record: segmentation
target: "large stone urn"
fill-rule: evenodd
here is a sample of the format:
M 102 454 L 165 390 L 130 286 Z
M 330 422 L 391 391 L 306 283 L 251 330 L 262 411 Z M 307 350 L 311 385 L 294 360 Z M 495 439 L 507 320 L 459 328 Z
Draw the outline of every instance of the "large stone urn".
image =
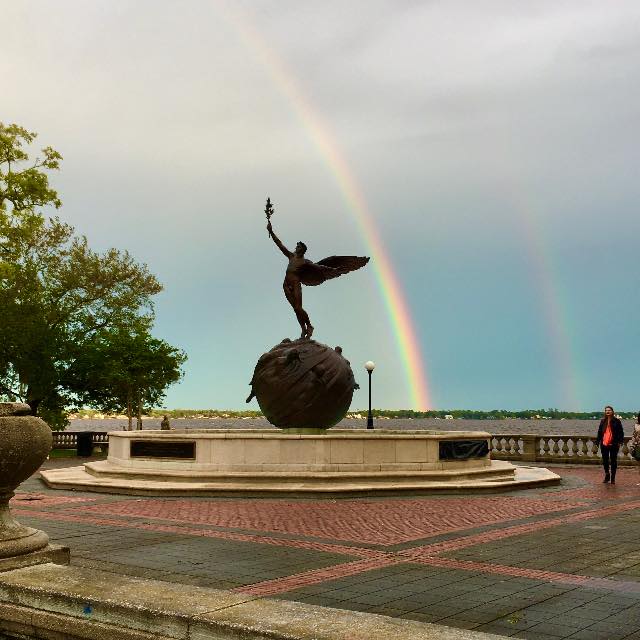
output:
M 18 559 L 17 565 L 33 563 L 28 561 L 30 557 L 37 556 L 41 562 L 53 559 L 43 557 L 60 548 L 50 546 L 47 534 L 42 531 L 25 526 L 16 521 L 10 513 L 9 502 L 17 486 L 32 475 L 41 465 L 46 458 L 52 446 L 52 433 L 47 424 L 39 418 L 27 415 L 30 410 L 28 406 L 20 403 L 0 403 L 0 569 L 10 563 L 10 559 Z

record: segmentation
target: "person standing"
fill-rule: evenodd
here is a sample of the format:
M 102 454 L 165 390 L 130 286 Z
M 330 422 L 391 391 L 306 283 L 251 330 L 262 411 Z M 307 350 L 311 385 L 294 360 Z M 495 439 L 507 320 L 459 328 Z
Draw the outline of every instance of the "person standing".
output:
M 615 415 L 614 409 L 610 406 L 606 406 L 604 412 L 604 416 L 600 422 L 595 445 L 600 447 L 605 474 L 603 482 L 608 483 L 615 484 L 615 480 L 617 468 L 617 458 L 619 449 L 624 441 L 624 433 L 621 421 Z
M 640 462 L 640 413 L 638 413 L 636 423 L 634 426 L 634 431 L 628 443 L 629 454 L 637 461 Z

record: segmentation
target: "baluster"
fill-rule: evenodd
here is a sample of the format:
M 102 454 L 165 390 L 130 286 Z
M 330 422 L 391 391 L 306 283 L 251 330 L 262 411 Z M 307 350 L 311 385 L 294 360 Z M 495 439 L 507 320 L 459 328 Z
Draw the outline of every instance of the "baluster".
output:
M 567 456 L 571 457 L 575 456 L 575 442 L 573 438 L 567 438 L 566 443 L 565 441 Z
M 515 446 L 515 439 L 511 437 L 509 437 L 507 443 L 507 451 L 510 456 L 514 456 L 516 451 Z
M 558 439 L 550 439 L 550 443 L 554 443 L 550 446 L 550 453 L 553 457 L 558 455 L 559 448 L 558 443 Z
M 525 455 L 524 454 L 524 447 L 525 447 L 523 439 L 519 437 L 517 440 L 517 452 L 519 456 Z
M 627 441 L 626 439 L 621 448 L 621 451 L 622 455 L 628 458 L 630 457 L 629 454 L 628 439 Z
M 496 437 L 492 437 L 491 440 L 491 453 L 497 453 L 498 451 L 498 440 Z
M 505 454 L 506 452 L 506 439 L 503 437 L 502 437 L 499 442 L 499 451 L 501 454 Z
M 578 457 L 582 457 L 585 455 L 586 449 L 584 440 L 582 438 L 578 438 L 576 442 L 576 454 Z
M 543 459 L 544 458 L 548 457 L 549 453 L 549 441 L 547 437 L 543 437 L 545 438 L 541 438 L 540 443 L 541 448 L 540 455 Z

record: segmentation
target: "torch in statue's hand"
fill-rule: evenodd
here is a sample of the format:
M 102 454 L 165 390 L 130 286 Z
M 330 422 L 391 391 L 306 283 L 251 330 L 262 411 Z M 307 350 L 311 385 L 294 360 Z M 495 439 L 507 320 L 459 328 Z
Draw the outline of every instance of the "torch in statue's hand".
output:
M 274 212 L 274 209 L 272 205 L 269 196 L 266 202 L 265 211 L 267 222 L 267 228 L 270 238 L 272 234 L 272 228 L 271 224 L 270 219 Z

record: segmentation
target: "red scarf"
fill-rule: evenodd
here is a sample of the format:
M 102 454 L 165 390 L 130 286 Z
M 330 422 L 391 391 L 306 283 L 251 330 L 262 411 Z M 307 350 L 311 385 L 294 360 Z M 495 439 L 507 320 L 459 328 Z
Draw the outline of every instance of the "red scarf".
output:
M 613 433 L 611 425 L 612 419 L 609 417 L 607 420 L 602 440 L 602 445 L 607 447 L 613 445 Z

